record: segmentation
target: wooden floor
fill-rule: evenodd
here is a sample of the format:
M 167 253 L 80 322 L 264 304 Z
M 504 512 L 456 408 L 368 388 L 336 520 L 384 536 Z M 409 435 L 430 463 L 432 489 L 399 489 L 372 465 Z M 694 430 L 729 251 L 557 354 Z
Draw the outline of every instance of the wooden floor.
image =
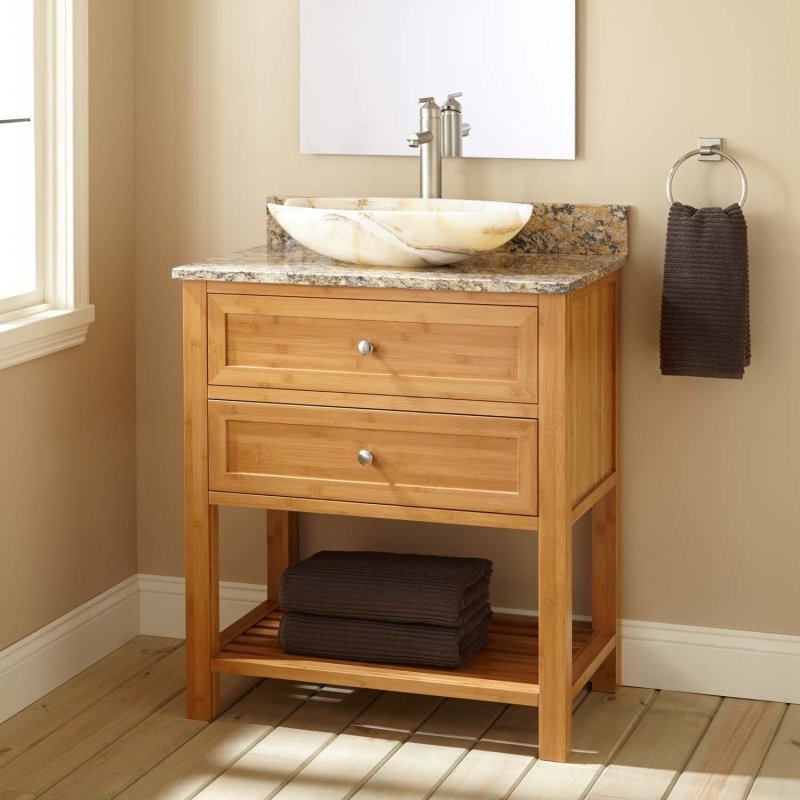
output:
M 798 800 L 800 796 L 800 706 L 624 687 L 616 697 L 594 693 L 580 695 L 574 719 L 574 749 L 568 765 L 537 761 L 536 708 L 339 688 L 237 678 L 224 680 L 224 714 L 211 725 L 184 718 L 184 651 L 179 640 L 139 637 L 0 726 L 0 800 L 111 800 L 184 800 L 188 798 L 252 800 L 267 798 L 387 800 L 434 798 L 438 800 L 579 800 L 717 800 Z

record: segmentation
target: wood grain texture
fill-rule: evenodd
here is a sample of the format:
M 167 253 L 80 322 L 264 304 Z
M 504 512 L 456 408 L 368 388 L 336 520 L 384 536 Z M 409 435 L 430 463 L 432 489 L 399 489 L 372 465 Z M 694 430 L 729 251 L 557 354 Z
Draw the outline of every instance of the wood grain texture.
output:
M 609 418 L 607 391 L 608 387 L 603 377 L 600 409 L 602 420 L 600 426 L 600 452 L 606 445 L 605 437 L 610 424 L 612 431 L 610 447 L 613 467 L 613 484 L 608 486 L 608 491 L 592 507 L 592 615 L 594 628 L 615 633 L 615 649 L 593 676 L 592 686 L 599 691 L 614 692 L 621 679 L 622 669 L 621 595 L 621 486 L 620 438 L 619 434 L 621 391 L 620 353 L 621 349 L 619 318 L 621 278 L 616 274 L 601 283 L 601 325 L 604 337 L 610 332 L 610 337 L 603 340 L 611 349 L 611 396 L 612 410 Z M 607 354 L 601 349 L 602 366 L 608 369 Z M 601 472 L 606 465 L 600 456 Z
M 0 725 L 0 767 L 9 763 L 26 750 L 44 739 L 137 674 L 145 670 L 180 646 L 180 640 L 151 636 L 139 636 L 80 673 Z
M 297 513 L 270 509 L 267 513 L 267 580 L 268 602 L 277 604 L 279 596 L 280 578 L 284 571 L 298 560 L 298 531 L 299 517 Z
M 200 800 L 261 800 L 272 795 L 291 780 L 308 761 L 320 752 L 368 706 L 377 699 L 378 693 L 367 690 L 340 689 L 329 687 L 315 694 L 232 764 L 195 796 Z
M 185 685 L 185 654 L 182 646 L 124 683 L 29 749 L 0 770 L 0 788 L 26 793 L 40 794 L 77 769 L 112 742 L 144 720 L 163 705 L 181 693 Z
M 538 573 L 539 613 L 540 757 L 552 761 L 564 761 L 569 753 L 572 709 L 572 656 L 571 651 L 572 617 L 572 506 L 569 495 L 570 479 L 569 416 L 570 388 L 567 378 L 568 338 L 567 295 L 553 295 L 540 297 L 540 379 L 539 536 Z
M 621 673 L 621 644 L 622 640 L 620 618 L 620 567 L 619 524 L 620 512 L 618 487 L 614 486 L 601 500 L 596 503 L 592 510 L 592 624 L 595 629 L 615 636 L 615 649 L 592 676 L 592 687 L 599 691 L 615 692 Z
M 510 796 L 511 800 L 581 800 L 629 733 L 637 724 L 656 694 L 653 690 L 624 688 L 615 695 L 591 692 L 575 712 L 572 743 L 568 763 L 556 763 L 541 759 L 536 761 Z M 543 731 L 539 731 L 540 744 Z
M 535 705 L 540 701 L 536 666 L 539 649 L 537 619 L 498 614 L 493 621 L 487 645 L 465 667 L 458 670 L 431 669 L 420 667 L 345 661 L 294 655 L 283 652 L 276 639 L 281 615 L 279 611 L 271 614 L 225 646 L 212 665 L 218 671 L 359 687 L 370 686 L 387 690 Z M 599 657 L 610 642 L 584 624 L 577 623 L 570 635 L 570 658 L 583 667 L 577 670 L 587 676 L 592 657 Z M 571 707 L 573 694 L 570 690 L 569 701 Z
M 214 491 L 318 498 L 322 499 L 535 515 L 537 507 L 536 483 L 537 421 L 508 418 L 478 417 L 238 402 L 208 401 L 209 443 L 209 482 Z M 363 467 L 355 457 L 362 448 L 374 453 L 374 462 Z
M 533 418 L 538 417 L 538 405 L 534 403 L 467 400 L 448 398 L 432 398 L 375 394 L 362 394 L 351 392 L 307 391 L 292 389 L 280 389 L 213 385 L 208 387 L 208 399 L 320 406 L 336 406 L 354 408 L 486 416 Z
M 578 654 L 573 657 L 572 668 L 572 696 L 575 697 L 587 684 L 597 672 L 601 665 L 607 661 L 613 654 L 617 647 L 617 638 L 613 633 L 604 631 L 594 630 L 591 635 Z
M 450 304 L 486 305 L 501 306 L 505 305 L 530 307 L 538 305 L 538 296 L 534 294 L 520 293 L 499 293 L 444 290 L 440 291 L 405 289 L 387 289 L 375 287 L 355 287 L 311 286 L 226 282 L 207 282 L 208 292 L 216 294 L 235 294 L 255 296 L 261 295 L 291 297 L 310 297 L 359 300 L 383 300 L 403 302 L 428 302 Z
M 299 512 L 392 519 L 485 527 L 499 527 L 532 532 L 538 529 L 538 517 L 521 515 L 489 513 L 423 507 L 322 500 L 310 498 L 283 497 L 274 495 L 246 494 L 231 492 L 210 492 L 209 500 L 216 505 L 287 510 Z
M 510 705 L 476 744 L 455 767 L 431 796 L 432 800 L 461 800 L 468 797 L 506 797 L 524 773 L 534 763 L 537 753 L 535 745 L 538 723 L 538 714 L 536 709 Z
M 207 299 L 205 282 L 185 282 L 183 292 L 184 462 L 184 539 L 186 587 L 187 714 L 192 719 L 210 720 L 219 713 L 219 677 L 210 670 L 210 660 L 219 647 L 218 508 L 208 505 L 208 442 L 206 396 L 207 374 Z
M 617 294 L 616 274 L 567 296 L 567 363 L 569 388 L 570 448 L 569 456 L 571 467 L 569 488 L 571 502 L 575 504 L 614 472 L 616 467 L 616 442 Z
M 89 759 L 79 769 L 64 777 L 40 796 L 44 800 L 84 800 L 91 798 L 114 797 L 191 739 L 207 726 L 205 722 L 188 719 L 185 714 L 186 698 L 184 692 L 151 714 L 137 725 Z M 241 676 L 225 676 L 221 692 L 221 708 L 225 709 L 254 687 L 256 680 Z
M 748 796 L 748 800 L 795 800 L 800 797 L 800 705 L 789 706 Z
M 231 764 L 247 752 L 314 694 L 320 688 L 315 686 L 302 686 L 282 681 L 265 681 L 226 711 L 211 725 L 202 725 L 202 730 L 173 752 L 164 756 L 157 765 L 144 774 L 119 795 L 119 800 L 186 800 L 204 788 Z M 223 680 L 223 706 L 225 696 Z
M 357 790 L 371 774 L 396 751 L 435 709 L 440 702 L 439 698 L 384 693 L 332 741 L 284 787 L 273 797 L 277 800 L 339 800 Z
M 504 710 L 503 706 L 490 703 L 451 699 L 445 701 L 427 721 L 371 776 L 354 796 L 355 800 L 425 800 L 494 723 Z
M 617 485 L 617 475 L 616 472 L 602 481 L 593 489 L 579 501 L 573 505 L 572 514 L 573 523 L 578 521 L 582 516 L 588 512 L 613 488 Z
M 669 795 L 669 800 L 745 800 L 786 710 L 785 704 L 725 698 L 701 741 Z
M 602 773 L 585 800 L 601 800 L 609 797 L 621 800 L 661 800 L 681 773 L 720 704 L 721 698 L 714 696 L 689 694 L 665 691 L 660 693 L 649 707 L 625 744 Z
M 209 383 L 213 384 L 482 400 L 536 402 L 537 316 L 536 307 L 469 305 L 383 301 L 209 294 Z M 364 339 L 375 346 L 372 356 L 360 356 L 356 344 Z

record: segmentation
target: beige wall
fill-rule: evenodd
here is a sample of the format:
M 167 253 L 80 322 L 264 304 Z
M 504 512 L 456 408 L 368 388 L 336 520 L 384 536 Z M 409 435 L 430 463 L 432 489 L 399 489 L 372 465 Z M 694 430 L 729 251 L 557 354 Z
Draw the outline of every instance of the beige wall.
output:
M 133 266 L 133 0 L 92 0 L 90 7 L 90 228 L 90 292 L 98 320 L 91 326 L 85 345 L 0 371 L 0 484 L 2 492 L 0 579 L 0 608 L 14 610 L 0 615 L 0 649 L 44 625 L 136 572 L 135 467 L 135 408 Z
M 632 258 L 625 272 L 623 312 L 624 616 L 629 618 L 800 634 L 800 595 L 795 569 L 800 561 L 800 528 L 792 505 L 800 483 L 798 398 L 800 394 L 800 165 L 795 139 L 800 128 L 799 53 L 800 5 L 794 0 L 670 0 L 579 1 L 579 158 L 574 162 L 470 160 L 447 165 L 445 188 L 451 196 L 631 204 Z M 298 0 L 137 0 L 136 7 L 136 191 L 139 570 L 178 575 L 182 572 L 181 532 L 180 287 L 168 277 L 171 265 L 262 242 L 265 194 L 410 195 L 417 191 L 416 163 L 410 159 L 302 156 L 298 152 Z M 701 135 L 725 136 L 752 180 L 746 212 L 751 234 L 753 365 L 743 382 L 663 378 L 658 371 L 658 313 L 666 209 L 662 185 L 668 168 Z M 313 516 L 303 521 L 304 548 L 362 546 L 487 555 L 496 561 L 495 603 L 504 606 L 532 606 L 535 541 L 523 534 Z M 223 516 L 223 578 L 263 581 L 262 515 L 238 511 Z M 675 182 L 676 197 L 689 202 L 728 203 L 738 195 L 732 172 L 726 165 L 689 164 Z M 578 607 L 585 609 L 586 583 L 585 531 L 579 548 Z

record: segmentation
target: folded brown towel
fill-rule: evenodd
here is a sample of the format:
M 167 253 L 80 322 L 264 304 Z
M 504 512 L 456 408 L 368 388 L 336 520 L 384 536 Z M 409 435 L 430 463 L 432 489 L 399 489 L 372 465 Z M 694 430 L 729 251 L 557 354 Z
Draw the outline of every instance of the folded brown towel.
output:
M 323 551 L 288 568 L 281 578 L 280 603 L 284 611 L 342 618 L 448 626 L 462 626 L 478 604 L 487 602 L 492 562 L 485 559 L 352 551 Z
M 741 207 L 737 203 L 726 208 L 696 208 L 674 202 L 670 209 L 667 234 L 661 316 L 661 372 L 666 375 L 730 378 L 742 378 L 750 359 L 749 291 L 747 229 Z
M 357 661 L 406 664 L 444 668 L 458 668 L 464 666 L 469 660 L 486 642 L 492 614 L 489 606 L 484 606 L 461 627 L 449 627 L 391 622 L 323 617 L 297 613 L 285 613 L 279 626 L 279 643 L 284 651 L 294 654 Z

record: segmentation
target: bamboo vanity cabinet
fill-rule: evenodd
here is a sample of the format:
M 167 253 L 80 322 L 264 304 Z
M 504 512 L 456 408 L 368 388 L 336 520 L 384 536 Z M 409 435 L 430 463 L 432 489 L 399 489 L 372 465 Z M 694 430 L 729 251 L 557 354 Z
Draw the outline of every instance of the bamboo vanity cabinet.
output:
M 188 681 L 188 716 L 208 721 L 219 713 L 219 673 L 228 673 L 539 706 L 539 757 L 562 762 L 568 758 L 573 700 L 584 686 L 613 693 L 619 676 L 618 589 L 619 585 L 618 402 L 618 273 L 615 269 L 564 293 L 524 293 L 286 284 L 240 280 L 184 279 L 185 489 Z M 341 661 L 284 654 L 277 643 L 279 576 L 297 557 L 298 514 L 304 512 L 411 520 L 513 529 L 538 541 L 538 619 L 496 614 L 487 646 L 463 669 L 452 670 Z M 218 585 L 218 508 L 223 505 L 266 509 L 267 597 L 251 613 L 220 632 Z M 572 524 L 589 511 L 592 525 L 592 623 L 572 622 Z

